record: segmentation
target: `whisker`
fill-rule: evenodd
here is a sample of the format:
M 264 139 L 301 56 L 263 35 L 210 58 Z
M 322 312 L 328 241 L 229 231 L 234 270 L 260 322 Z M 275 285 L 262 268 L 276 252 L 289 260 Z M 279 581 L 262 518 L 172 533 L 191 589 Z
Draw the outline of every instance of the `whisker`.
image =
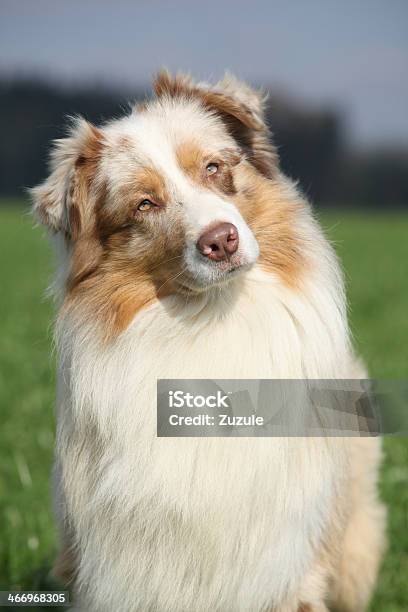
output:
M 171 277 L 164 282 L 156 291 L 157 295 L 163 286 L 169 282 L 173 281 L 183 274 L 187 269 L 186 265 L 178 274 L 173 277 Z
M 149 272 L 151 272 L 156 269 L 163 265 L 165 265 L 174 260 L 179 259 L 183 257 L 183 255 L 178 255 L 163 262 L 149 269 Z

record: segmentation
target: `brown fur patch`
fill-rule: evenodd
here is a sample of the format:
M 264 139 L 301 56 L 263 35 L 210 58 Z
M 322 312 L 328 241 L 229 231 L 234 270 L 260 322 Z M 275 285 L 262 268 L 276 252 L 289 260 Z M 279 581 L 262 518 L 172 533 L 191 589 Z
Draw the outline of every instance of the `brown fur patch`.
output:
M 165 261 L 156 268 L 156 273 L 154 273 L 154 267 L 146 262 L 139 266 L 124 262 L 120 262 L 119 258 L 114 256 L 107 259 L 93 274 L 86 278 L 70 293 L 65 302 L 65 308 L 79 309 L 82 317 L 88 315 L 90 319 L 99 318 L 103 321 L 104 339 L 108 341 L 125 330 L 138 312 L 154 303 L 157 299 L 161 299 L 176 291 L 171 278 L 177 277 L 176 266 L 171 266 L 171 261 L 167 266 Z
M 73 201 L 70 206 L 69 211 L 69 219 L 70 235 L 73 240 L 77 240 L 81 232 L 81 226 L 82 228 L 81 219 L 81 214 L 77 203 Z
M 156 298 L 153 283 L 146 277 L 139 278 L 128 270 L 116 269 L 109 273 L 99 270 L 90 277 L 86 279 L 72 292 L 67 301 L 67 305 L 79 308 L 83 316 L 100 318 L 103 322 L 104 338 L 108 340 L 117 335 L 127 327 L 136 313 L 143 308 L 148 306 L 154 302 Z
M 241 158 L 237 151 L 230 149 L 224 149 L 212 155 L 205 152 L 195 141 L 182 142 L 176 149 L 176 154 L 178 162 L 183 171 L 195 182 L 205 188 L 218 190 L 227 195 L 232 195 L 236 193 L 233 177 L 232 168 L 239 163 Z M 206 166 L 210 163 L 216 163 L 218 167 L 218 171 L 213 175 L 207 175 Z
M 207 155 L 201 147 L 193 140 L 192 141 L 184 142 L 179 145 L 176 150 L 176 155 L 178 163 L 185 173 L 196 180 L 202 181 L 204 177 L 205 162 L 207 158 Z
M 138 170 L 135 181 L 134 189 L 145 193 L 153 198 L 156 203 L 165 205 L 168 201 L 169 197 L 164 180 L 161 174 L 153 168 L 147 167 Z
M 84 235 L 76 241 L 72 251 L 70 271 L 67 282 L 67 290 L 72 291 L 76 286 L 82 282 L 97 269 L 97 267 L 102 258 L 103 252 L 98 236 L 93 232 L 88 235 Z
M 266 180 L 254 171 L 250 166 L 246 165 L 239 173 L 238 193 L 234 199 L 241 213 L 256 237 L 260 248 L 259 264 L 265 271 L 275 273 L 287 286 L 296 287 L 303 273 L 305 265 L 302 240 L 296 229 L 296 221 L 300 208 L 304 206 L 302 202 L 289 199 L 279 181 L 274 182 Z

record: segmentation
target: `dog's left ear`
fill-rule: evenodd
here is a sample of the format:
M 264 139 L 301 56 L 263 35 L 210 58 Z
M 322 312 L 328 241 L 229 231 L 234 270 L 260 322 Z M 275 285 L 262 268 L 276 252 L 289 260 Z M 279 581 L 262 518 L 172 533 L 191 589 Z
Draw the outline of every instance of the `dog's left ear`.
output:
M 99 130 L 81 117 L 72 120 L 66 137 L 55 141 L 50 155 L 50 172 L 48 178 L 40 185 L 31 189 L 30 193 L 33 204 L 33 211 L 34 217 L 54 233 L 62 232 L 70 239 L 75 241 L 91 222 L 93 210 L 90 194 L 90 188 L 95 174 L 95 170 L 102 147 L 102 136 Z
M 99 129 L 81 118 L 72 120 L 67 137 L 54 142 L 50 158 L 50 174 L 42 184 L 30 190 L 33 206 L 33 216 L 53 233 L 62 235 L 73 248 L 70 271 L 67 282 L 68 286 L 73 287 L 95 269 L 102 255 L 102 248 L 95 227 L 95 207 L 99 193 L 96 183 L 97 169 L 103 145 L 103 136 Z
M 218 114 L 224 122 L 228 130 L 246 155 L 250 163 L 264 176 L 271 178 L 275 175 L 278 165 L 278 159 L 276 151 L 272 143 L 269 131 L 265 121 L 264 108 L 266 97 L 263 93 L 252 88 L 229 73 L 217 84 L 211 85 L 201 82 L 195 84 L 189 76 L 179 74 L 173 77 L 166 71 L 161 71 L 154 82 L 154 89 L 158 97 L 198 99 L 205 108 Z

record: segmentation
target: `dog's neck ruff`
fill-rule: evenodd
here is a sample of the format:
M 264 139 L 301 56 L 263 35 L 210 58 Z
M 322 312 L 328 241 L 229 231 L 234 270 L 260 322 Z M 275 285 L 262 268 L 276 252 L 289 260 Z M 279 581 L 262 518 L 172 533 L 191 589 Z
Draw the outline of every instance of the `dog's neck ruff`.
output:
M 130 405 L 143 391 L 154 393 L 155 381 L 161 378 L 346 378 L 349 365 L 349 345 L 342 298 L 331 284 L 314 286 L 310 283 L 295 291 L 281 286 L 273 276 L 255 268 L 228 285 L 194 297 L 172 296 L 158 301 L 136 315 L 130 326 L 111 343 L 103 344 L 98 323 L 83 325 L 68 318 L 61 319 L 58 334 L 62 357 L 62 370 L 71 373 L 74 411 L 86 404 L 96 411 L 96 418 L 101 419 L 107 412 L 118 415 L 118 405 Z
M 226 596 L 240 600 L 249 592 L 259 601 L 259 610 L 270 600 L 278 601 L 296 587 L 312 558 L 334 498 L 343 459 L 336 449 L 337 442 L 328 447 L 324 439 L 303 438 L 295 439 L 156 438 L 156 378 L 330 378 L 344 376 L 348 355 L 348 343 L 341 296 L 319 284 L 319 290 L 305 284 L 303 292 L 285 289 L 269 274 L 255 268 L 244 277 L 224 288 L 188 301 L 178 296 L 169 297 L 138 313 L 129 327 L 111 344 L 103 346 L 99 340 L 97 327 L 74 326 L 66 320 L 60 323 L 61 362 L 59 431 L 61 449 L 72 445 L 71 431 L 75 430 L 88 449 L 90 466 L 94 464 L 102 447 L 108 448 L 101 473 L 94 476 L 98 484 L 90 513 L 83 520 L 95 521 L 95 508 L 111 508 L 116 522 L 120 515 L 124 520 L 140 506 L 143 520 L 148 516 L 149 527 L 166 539 L 169 534 L 163 516 L 168 517 L 169 510 L 196 527 L 201 538 L 201 520 L 204 515 L 214 529 L 214 537 L 222 543 L 228 564 L 234 563 L 241 578 L 238 595 L 227 591 Z M 249 559 L 256 569 L 251 587 L 246 582 L 248 548 L 233 548 L 243 529 L 253 529 L 254 520 L 263 543 Z M 137 532 L 129 546 L 132 551 L 141 547 Z M 253 507 L 253 493 L 262 491 L 258 506 Z M 211 586 L 215 603 L 218 591 L 215 583 Z M 138 554 L 152 554 L 142 547 Z M 291 547 L 286 546 L 290 532 Z M 71 478 L 68 467 L 65 478 Z M 150 511 L 143 515 L 145 505 Z M 265 516 L 271 521 L 264 525 Z

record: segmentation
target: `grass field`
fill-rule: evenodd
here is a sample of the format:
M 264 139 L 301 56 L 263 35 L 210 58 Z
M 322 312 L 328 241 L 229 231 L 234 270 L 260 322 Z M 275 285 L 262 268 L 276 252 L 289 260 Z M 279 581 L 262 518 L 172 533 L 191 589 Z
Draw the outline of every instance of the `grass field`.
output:
M 52 587 L 48 574 L 55 547 L 55 538 L 51 509 L 49 478 L 53 449 L 54 366 L 50 352 L 52 306 L 43 296 L 51 270 L 49 249 L 40 229 L 32 229 L 31 220 L 20 207 L 5 205 L 0 208 L 1 294 L 0 309 L 0 403 L 1 409 L 0 452 L 0 590 L 15 588 L 35 589 Z M 408 342 L 408 215 L 377 215 L 343 214 L 339 213 L 322 216 L 322 221 L 345 265 L 350 302 L 350 315 L 356 343 L 360 352 L 367 361 L 372 377 L 407 378 Z M 403 438 L 385 440 L 385 459 L 382 474 L 381 493 L 389 508 L 389 550 L 384 563 L 376 596 L 371 609 L 377 612 L 400 612 L 408 610 L 408 440 Z

